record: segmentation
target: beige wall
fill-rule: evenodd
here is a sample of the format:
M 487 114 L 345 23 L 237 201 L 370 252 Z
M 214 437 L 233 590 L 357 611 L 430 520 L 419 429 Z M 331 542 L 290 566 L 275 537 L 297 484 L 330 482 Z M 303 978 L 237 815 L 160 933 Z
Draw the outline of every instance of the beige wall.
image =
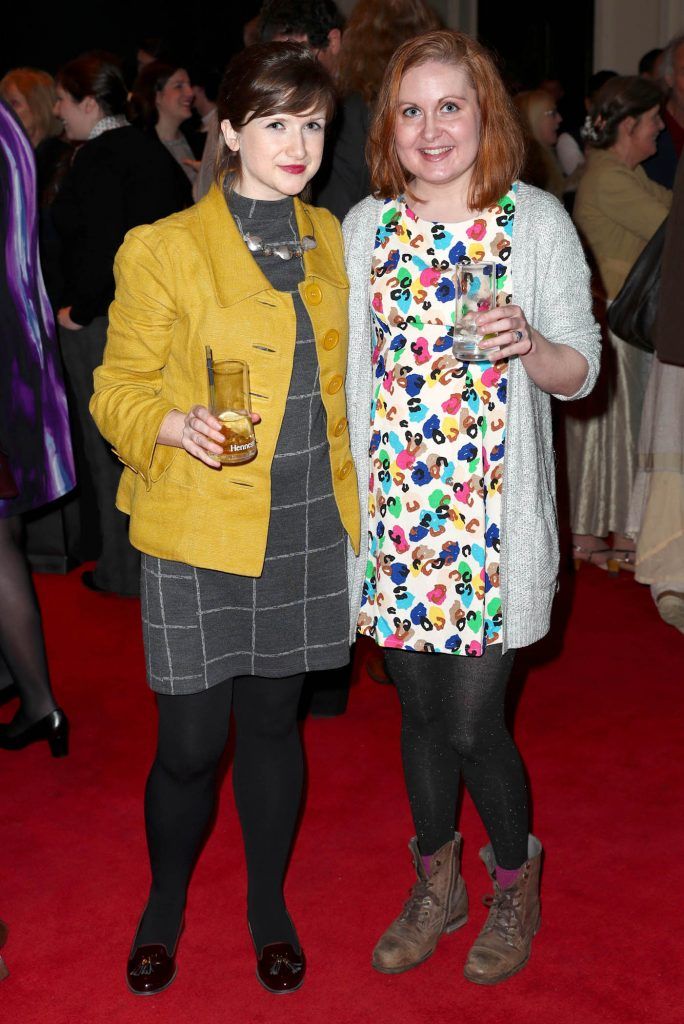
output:
M 432 0 L 432 5 L 440 15 L 447 26 L 475 36 L 477 32 L 477 0 Z
M 684 32 L 684 0 L 595 0 L 594 70 L 610 69 L 622 74 L 636 74 L 640 57 L 649 50 L 656 47 L 663 47 L 670 37 Z
M 595 0 L 594 70 L 610 68 L 621 74 L 636 74 L 640 57 L 651 48 L 664 46 L 671 37 L 684 31 L 684 0 Z M 477 0 L 429 0 L 449 27 L 475 35 L 477 27 Z M 357 0 L 337 0 L 340 10 L 349 15 Z M 568 4 L 569 17 L 573 4 Z

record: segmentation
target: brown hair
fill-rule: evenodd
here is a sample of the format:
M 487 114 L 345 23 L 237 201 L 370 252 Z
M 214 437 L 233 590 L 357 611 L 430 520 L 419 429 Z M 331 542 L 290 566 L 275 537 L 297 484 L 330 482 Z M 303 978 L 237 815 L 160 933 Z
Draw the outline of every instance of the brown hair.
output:
M 385 69 L 394 51 L 404 42 L 421 34 L 440 29 L 442 24 L 438 16 L 424 0 L 358 0 L 348 21 L 342 40 L 339 69 L 339 79 L 341 90 L 344 94 L 359 93 L 367 104 L 373 104 L 379 92 Z
M 127 93 L 118 58 L 114 55 L 103 52 L 96 51 L 84 55 L 67 63 L 58 70 L 56 78 L 57 84 L 79 103 L 88 96 L 94 97 L 104 116 L 118 115 L 125 113 L 127 101 Z
M 367 154 L 373 190 L 379 198 L 389 198 L 404 193 L 415 199 L 408 187 L 412 178 L 401 165 L 396 153 L 395 142 L 398 95 L 404 75 L 411 69 L 432 61 L 455 65 L 463 69 L 476 93 L 481 117 L 480 142 L 469 188 L 468 203 L 471 209 L 482 210 L 495 203 L 504 195 L 519 174 L 524 155 L 524 142 L 518 116 L 491 55 L 484 47 L 463 33 L 438 31 L 420 36 L 403 44 L 392 57 L 384 76 L 368 141 Z
M 171 77 L 179 70 L 185 70 L 182 65 L 155 60 L 144 65 L 134 83 L 129 100 L 129 112 L 132 120 L 138 127 L 148 131 L 154 128 L 159 118 L 159 113 L 156 103 L 157 95 L 162 92 Z
M 24 98 L 33 116 L 39 136 L 37 141 L 41 141 L 45 138 L 56 137 L 62 134 L 63 128 L 62 122 L 55 116 L 53 111 L 56 100 L 55 83 L 50 74 L 41 70 L 25 67 L 21 67 L 9 71 L 0 81 L 0 95 L 6 99 L 9 87 L 14 86 Z
M 227 119 L 237 131 L 255 118 L 285 113 L 302 114 L 316 110 L 324 110 L 327 124 L 332 119 L 336 104 L 336 89 L 329 74 L 308 48 L 294 42 L 272 42 L 256 44 L 240 52 L 229 64 L 219 89 L 217 100 L 217 114 L 219 126 Z M 240 174 L 240 153 L 231 151 L 220 133 L 215 170 L 215 180 L 220 183 L 225 175 L 235 176 Z
M 619 124 L 628 117 L 638 118 L 654 107 L 659 106 L 662 99 L 660 88 L 653 82 L 637 76 L 615 76 L 606 82 L 594 97 L 589 115 L 583 133 L 589 145 L 599 149 L 608 149 L 617 142 Z

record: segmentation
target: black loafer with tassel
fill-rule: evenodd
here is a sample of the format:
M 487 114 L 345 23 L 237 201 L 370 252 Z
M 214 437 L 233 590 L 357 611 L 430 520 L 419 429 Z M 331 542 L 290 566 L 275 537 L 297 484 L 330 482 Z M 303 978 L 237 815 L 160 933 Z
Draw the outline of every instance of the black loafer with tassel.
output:
M 176 976 L 177 967 L 174 955 L 169 955 L 165 946 L 160 944 L 140 945 L 132 954 L 127 965 L 127 982 L 129 990 L 137 995 L 155 995 L 170 986 Z
M 306 968 L 306 962 L 303 950 L 297 953 L 291 943 L 270 943 L 262 948 L 261 954 L 257 954 L 257 961 L 256 974 L 261 985 L 270 992 L 277 994 L 284 994 L 296 991 L 303 984 Z

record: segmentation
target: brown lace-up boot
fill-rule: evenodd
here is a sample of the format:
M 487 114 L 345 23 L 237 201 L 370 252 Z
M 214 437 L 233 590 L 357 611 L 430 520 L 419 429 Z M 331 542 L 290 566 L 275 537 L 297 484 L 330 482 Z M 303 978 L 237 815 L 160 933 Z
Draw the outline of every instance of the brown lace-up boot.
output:
M 528 859 L 522 867 L 516 881 L 503 891 L 496 881 L 495 870 L 496 866 L 492 846 L 487 844 L 479 853 L 494 883 L 494 895 L 483 898 L 490 907 L 487 921 L 471 949 L 464 970 L 464 975 L 470 981 L 484 985 L 493 985 L 509 978 L 525 966 L 530 956 L 532 940 L 539 929 L 541 921 L 539 895 L 540 872 L 542 848 L 538 839 L 530 834 L 528 842 Z
M 432 855 L 430 873 L 426 873 L 415 836 L 409 843 L 415 866 L 417 878 L 402 912 L 382 936 L 373 951 L 372 966 L 382 973 L 401 973 L 424 962 L 434 951 L 441 935 L 455 931 L 467 922 L 468 901 L 464 882 L 459 872 L 461 836 L 455 832 L 455 838 Z

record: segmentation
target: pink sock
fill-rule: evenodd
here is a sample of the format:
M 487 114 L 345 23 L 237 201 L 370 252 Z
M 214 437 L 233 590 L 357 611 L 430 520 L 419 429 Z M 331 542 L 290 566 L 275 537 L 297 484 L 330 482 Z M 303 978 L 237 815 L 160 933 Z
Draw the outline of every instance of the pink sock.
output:
M 426 874 L 428 875 L 430 874 L 430 870 L 432 858 L 432 855 L 425 856 L 421 855 L 421 860 L 423 864 Z
M 503 869 L 497 865 L 495 869 L 495 874 L 497 883 L 502 890 L 507 888 L 515 882 L 520 874 L 521 868 L 515 869 Z

